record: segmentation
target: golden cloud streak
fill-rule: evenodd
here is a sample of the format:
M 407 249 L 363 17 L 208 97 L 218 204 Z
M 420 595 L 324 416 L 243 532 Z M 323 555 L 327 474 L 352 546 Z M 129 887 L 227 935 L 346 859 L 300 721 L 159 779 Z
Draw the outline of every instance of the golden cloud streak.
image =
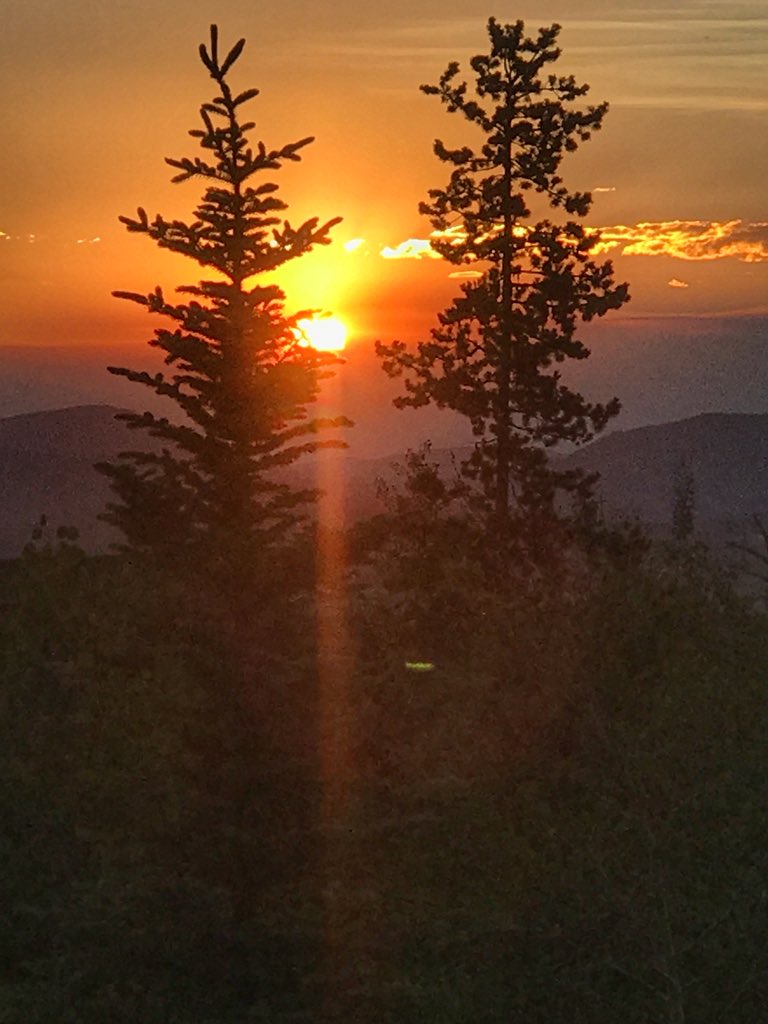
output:
M 731 258 L 750 263 L 768 262 L 768 222 L 749 222 L 738 219 L 727 221 L 686 221 L 640 222 L 634 225 L 615 225 L 591 229 L 601 238 L 592 251 L 593 255 L 609 253 L 625 256 L 665 256 L 687 261 L 708 261 Z M 385 246 L 379 251 L 382 257 L 388 259 L 441 259 L 430 243 L 434 240 L 461 242 L 465 236 L 460 226 L 444 232 L 433 232 L 428 239 L 410 238 L 393 247 Z M 525 232 L 525 227 L 519 226 L 515 232 L 520 238 Z
M 440 259 L 441 255 L 433 249 L 429 240 L 410 238 L 393 247 L 385 246 L 380 250 L 380 256 L 385 259 L 395 260 L 400 259 Z
M 434 241 L 458 245 L 462 244 L 467 238 L 466 232 L 463 226 L 459 224 L 444 230 L 436 230 L 431 232 L 428 239 L 409 238 L 393 247 L 387 246 L 381 247 L 380 256 L 386 259 L 442 259 L 442 255 L 431 246 Z M 522 225 L 518 225 L 513 228 L 513 234 L 517 237 L 523 237 L 529 229 Z M 478 241 L 482 241 L 492 235 L 479 236 Z M 476 276 L 482 276 L 479 272 Z
M 666 256 L 688 261 L 709 261 L 726 258 L 733 258 L 749 263 L 768 262 L 768 222 L 747 222 L 741 220 L 719 221 L 685 221 L 641 222 L 633 226 L 619 225 L 599 228 L 600 241 L 593 251 L 597 254 L 617 250 L 624 256 Z

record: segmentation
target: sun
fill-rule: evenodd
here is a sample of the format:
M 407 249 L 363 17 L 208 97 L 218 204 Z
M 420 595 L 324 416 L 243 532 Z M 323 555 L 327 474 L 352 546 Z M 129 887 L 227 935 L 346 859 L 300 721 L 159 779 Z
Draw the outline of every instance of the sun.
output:
M 319 316 L 321 317 L 303 318 L 298 321 L 295 332 L 300 343 L 319 351 L 339 351 L 345 348 L 348 332 L 344 323 L 336 317 L 330 316 Z

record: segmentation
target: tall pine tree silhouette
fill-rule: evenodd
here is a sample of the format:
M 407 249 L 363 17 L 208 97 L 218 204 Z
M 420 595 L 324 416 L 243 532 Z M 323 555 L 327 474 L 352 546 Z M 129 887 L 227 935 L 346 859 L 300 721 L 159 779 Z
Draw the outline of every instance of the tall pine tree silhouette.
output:
M 461 113 L 483 137 L 480 145 L 450 148 L 438 139 L 433 146 L 437 157 L 452 168 L 446 188 L 431 190 L 419 210 L 430 217 L 434 229 L 432 246 L 449 262 L 468 267 L 460 295 L 438 316 L 439 326 L 413 350 L 401 341 L 376 346 L 388 375 L 405 377 L 405 393 L 394 401 L 401 407 L 434 403 L 468 416 L 479 443 L 464 467 L 465 474 L 481 481 L 488 518 L 504 529 L 514 517 L 531 517 L 532 511 L 552 511 L 556 489 L 588 491 L 587 482 L 574 474 L 560 476 L 550 468 L 544 449 L 560 441 L 580 443 L 593 437 L 619 409 L 618 400 L 593 405 L 565 385 L 555 366 L 567 359 L 585 359 L 590 353 L 576 335 L 577 324 L 620 307 L 628 298 L 627 286 L 614 284 L 611 262 L 598 263 L 589 257 L 599 238 L 578 221 L 590 211 L 591 194 L 567 189 L 558 171 L 562 158 L 601 126 L 608 104 L 579 109 L 575 102 L 589 90 L 570 77 L 544 73 L 560 56 L 557 25 L 540 29 L 536 39 L 527 38 L 522 20 L 505 26 L 489 19 L 490 51 L 470 60 L 475 77 L 474 94 L 459 77 L 459 63 L 451 63 L 436 85 L 421 86 L 425 93 L 438 96 L 451 113 Z M 548 207 L 558 215 L 555 220 L 533 217 Z
M 329 231 L 341 218 L 321 224 L 316 217 L 295 228 L 279 214 L 287 208 L 270 176 L 288 161 L 297 161 L 311 137 L 273 149 L 247 141 L 255 123 L 241 119 L 243 106 L 259 94 L 254 88 L 235 94 L 228 81 L 231 70 L 243 51 L 245 40 L 241 38 L 223 59 L 219 56 L 217 26 L 211 26 L 210 47 L 200 44 L 200 59 L 219 89 L 213 100 L 201 106 L 202 127 L 189 133 L 198 140 L 204 156 L 165 160 L 176 172 L 174 183 L 201 176 L 208 184 L 190 223 L 149 216 L 140 207 L 136 217 L 120 217 L 130 232 L 148 235 L 158 246 L 189 257 L 211 274 L 209 279 L 177 288 L 184 301 L 170 301 L 159 287 L 148 295 L 119 291 L 114 295 L 137 303 L 171 323 L 157 329 L 149 344 L 163 351 L 171 371 L 157 374 L 111 366 L 108 370 L 175 402 L 182 414 L 177 421 L 150 413 L 121 415 L 130 428 L 146 431 L 155 441 L 147 450 L 122 453 L 117 462 L 96 467 L 110 479 L 116 498 L 101 517 L 121 530 L 130 549 L 170 553 L 203 546 L 214 553 L 245 550 L 243 544 L 253 540 L 261 548 L 283 537 L 302 516 L 313 495 L 276 481 L 273 471 L 318 448 L 343 444 L 338 440 L 318 440 L 317 433 L 327 427 L 347 425 L 346 419 L 309 419 L 306 408 L 318 395 L 319 383 L 337 357 L 311 349 L 294 329 L 307 310 L 288 316 L 284 310 L 284 294 L 276 284 L 260 283 L 264 275 L 330 241 Z

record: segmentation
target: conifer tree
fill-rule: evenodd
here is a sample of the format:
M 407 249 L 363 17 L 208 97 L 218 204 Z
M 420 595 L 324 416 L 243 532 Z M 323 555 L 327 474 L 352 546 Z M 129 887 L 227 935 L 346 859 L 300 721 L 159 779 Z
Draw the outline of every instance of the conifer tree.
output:
M 165 160 L 175 170 L 174 183 L 202 177 L 207 186 L 190 222 L 149 217 L 140 207 L 136 217 L 120 217 L 128 231 L 147 235 L 160 247 L 188 256 L 208 273 L 208 279 L 176 289 L 184 299 L 171 301 L 159 287 L 147 295 L 118 290 L 114 295 L 138 303 L 167 321 L 148 344 L 163 351 L 170 371 L 156 374 L 111 366 L 108 371 L 142 385 L 175 403 L 183 415 L 178 422 L 150 413 L 120 415 L 131 428 L 146 431 L 155 441 L 147 451 L 124 452 L 116 463 L 97 466 L 109 478 L 117 498 L 101 517 L 121 529 L 131 549 L 178 551 L 204 544 L 216 553 L 254 539 L 262 546 L 280 538 L 301 517 L 312 492 L 296 492 L 274 478 L 274 470 L 319 447 L 342 444 L 337 440 L 318 440 L 315 436 L 323 427 L 347 425 L 345 419 L 309 419 L 306 407 L 316 398 L 320 380 L 337 357 L 309 348 L 293 328 L 309 311 L 286 315 L 282 289 L 262 281 L 263 275 L 329 241 L 329 231 L 341 218 L 320 224 L 317 217 L 295 227 L 279 216 L 287 207 L 270 177 L 288 161 L 298 161 L 311 136 L 272 150 L 247 138 L 255 123 L 243 120 L 243 106 L 259 94 L 256 88 L 234 93 L 228 77 L 246 42 L 241 38 L 223 58 L 219 56 L 217 27 L 211 26 L 210 48 L 201 43 L 199 56 L 217 87 L 217 95 L 199 109 L 203 127 L 189 132 L 199 143 L 204 155 Z
M 688 459 L 684 457 L 679 460 L 674 473 L 673 481 L 672 536 L 675 541 L 682 544 L 690 541 L 694 533 L 695 525 L 696 485 L 691 465 Z
M 585 359 L 590 352 L 576 336 L 578 322 L 596 318 L 628 301 L 628 286 L 614 283 L 612 265 L 590 258 L 599 237 L 580 222 L 590 210 L 591 194 L 568 189 L 558 171 L 563 157 L 601 127 L 608 104 L 579 108 L 577 101 L 589 91 L 572 77 L 547 73 L 546 68 L 560 57 L 558 25 L 540 29 L 536 38 L 526 37 L 523 21 L 505 25 L 489 19 L 490 52 L 473 57 L 474 94 L 459 77 L 459 63 L 451 63 L 436 85 L 422 85 L 422 92 L 439 97 L 450 113 L 462 113 L 482 135 L 481 145 L 450 148 L 437 139 L 434 154 L 452 168 L 447 186 L 431 190 L 419 210 L 432 220 L 434 249 L 453 264 L 468 265 L 470 277 L 450 306 L 438 315 L 439 325 L 414 351 L 401 341 L 376 346 L 388 375 L 405 377 L 405 393 L 394 401 L 400 407 L 434 404 L 468 416 L 478 443 L 463 472 L 482 483 L 483 507 L 497 526 L 507 527 L 514 516 L 552 508 L 557 487 L 589 493 L 589 481 L 575 474 L 559 474 L 549 467 L 545 448 L 562 441 L 581 443 L 593 437 L 618 410 L 620 403 L 592 404 L 564 384 L 556 365 L 567 359 Z M 535 211 L 554 217 L 535 219 Z

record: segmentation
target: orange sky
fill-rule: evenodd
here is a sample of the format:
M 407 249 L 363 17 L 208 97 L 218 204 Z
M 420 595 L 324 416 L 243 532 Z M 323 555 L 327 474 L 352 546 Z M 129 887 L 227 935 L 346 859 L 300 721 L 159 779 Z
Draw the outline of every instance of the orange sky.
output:
M 188 216 L 200 193 L 199 182 L 172 187 L 163 158 L 194 152 L 186 131 L 197 126 L 197 108 L 212 92 L 195 50 L 207 34 L 212 4 L 203 0 L 24 0 L 1 0 L 4 52 L 0 73 L 6 127 L 0 178 L 0 345 L 89 344 L 146 340 L 153 327 L 139 309 L 111 298 L 112 289 L 142 290 L 197 280 L 197 267 L 123 231 L 116 218 L 142 204 L 151 213 Z M 521 0 L 513 9 L 532 29 L 556 20 L 563 24 L 561 70 L 592 84 L 591 100 L 612 103 L 604 130 L 563 166 L 570 186 L 597 190 L 590 223 L 604 229 L 606 253 L 616 260 L 618 278 L 630 281 L 633 300 L 621 316 L 768 313 L 768 11 L 763 0 L 679 0 L 676 5 L 615 0 Z M 244 34 L 249 42 L 237 68 L 237 83 L 262 89 L 252 108 L 258 136 L 273 146 L 314 133 L 317 139 L 299 166 L 280 176 L 290 218 L 343 216 L 332 247 L 296 262 L 283 277 L 292 308 L 321 305 L 348 320 L 355 340 L 423 336 L 457 288 L 449 266 L 431 257 L 423 244 L 430 227 L 416 210 L 427 188 L 443 184 L 447 173 L 430 152 L 433 138 L 460 139 L 466 128 L 417 87 L 436 80 L 447 63 L 485 49 L 487 9 L 456 0 L 385 0 L 373 6 L 345 0 L 323 5 L 295 0 L 222 0 L 214 6 L 225 44 Z

